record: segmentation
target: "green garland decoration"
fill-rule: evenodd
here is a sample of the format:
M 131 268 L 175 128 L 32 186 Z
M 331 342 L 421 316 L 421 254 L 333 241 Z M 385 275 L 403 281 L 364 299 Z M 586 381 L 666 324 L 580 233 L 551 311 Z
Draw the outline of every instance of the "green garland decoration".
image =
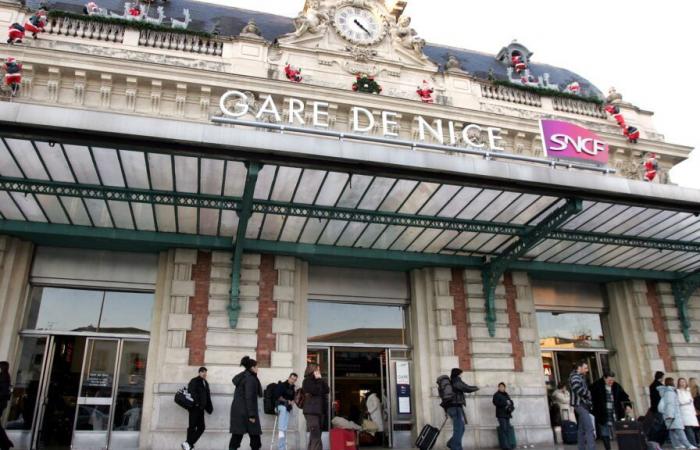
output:
M 58 10 L 49 10 L 48 15 L 49 19 L 62 18 L 66 18 L 75 19 L 80 21 L 123 26 L 139 30 L 145 30 L 197 36 L 203 38 L 211 38 L 215 36 L 211 33 L 207 32 L 173 28 L 161 25 L 158 25 L 142 21 L 131 21 L 120 18 L 91 15 L 79 14 Z
M 358 74 L 355 81 L 352 86 L 352 90 L 356 92 L 360 92 L 374 94 L 381 94 L 382 90 L 381 86 L 375 81 L 373 77 L 366 75 L 360 75 Z
M 589 103 L 593 103 L 600 106 L 604 104 L 603 100 L 594 95 L 586 96 L 581 96 L 556 90 L 530 86 L 518 84 L 503 80 L 493 79 L 491 81 L 494 85 L 508 87 L 543 96 L 564 98 L 568 99 L 577 100 Z

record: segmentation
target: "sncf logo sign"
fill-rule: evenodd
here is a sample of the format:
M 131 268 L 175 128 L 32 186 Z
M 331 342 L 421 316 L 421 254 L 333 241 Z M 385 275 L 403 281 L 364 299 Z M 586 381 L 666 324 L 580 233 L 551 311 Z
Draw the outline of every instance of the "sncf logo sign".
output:
M 609 155 L 608 144 L 593 132 L 580 126 L 567 122 L 555 120 L 541 119 L 540 124 L 544 152 L 546 157 L 569 159 L 583 160 L 598 164 L 607 164 Z

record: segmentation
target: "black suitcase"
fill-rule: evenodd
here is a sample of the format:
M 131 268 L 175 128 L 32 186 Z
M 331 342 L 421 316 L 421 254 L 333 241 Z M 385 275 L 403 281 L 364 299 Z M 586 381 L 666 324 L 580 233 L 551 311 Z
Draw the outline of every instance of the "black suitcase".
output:
M 615 433 L 619 450 L 647 450 L 647 440 L 643 428 L 643 424 L 638 421 L 617 421 L 615 424 Z
M 434 446 L 437 439 L 447 420 L 447 415 L 444 421 L 439 429 L 428 424 L 424 426 L 417 438 L 415 443 L 416 447 L 420 450 L 431 450 Z
M 566 420 L 563 421 L 561 426 L 562 438 L 563 443 L 567 445 L 572 445 L 577 444 L 578 436 L 578 428 L 576 423 L 571 421 Z

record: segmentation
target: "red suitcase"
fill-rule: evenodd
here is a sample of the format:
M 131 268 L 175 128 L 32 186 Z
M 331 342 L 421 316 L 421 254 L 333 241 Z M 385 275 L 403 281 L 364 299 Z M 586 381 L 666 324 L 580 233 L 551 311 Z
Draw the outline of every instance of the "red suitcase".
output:
M 355 431 L 337 428 L 330 429 L 330 450 L 357 450 L 356 441 L 356 435 Z

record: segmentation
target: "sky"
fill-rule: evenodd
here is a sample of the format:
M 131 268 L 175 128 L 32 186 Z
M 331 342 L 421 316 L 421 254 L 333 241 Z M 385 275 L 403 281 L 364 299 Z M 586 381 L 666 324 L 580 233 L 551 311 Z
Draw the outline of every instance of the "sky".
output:
M 604 92 L 612 85 L 630 102 L 642 109 L 653 111 L 656 131 L 665 135 L 667 142 L 696 148 L 689 160 L 676 166 L 671 172 L 672 181 L 683 186 L 700 188 L 700 136 L 694 128 L 698 120 L 692 112 L 692 105 L 700 105 L 700 87 L 697 82 L 700 74 L 700 58 L 696 47 L 700 40 L 696 19 L 700 14 L 700 2 L 689 0 L 669 0 L 662 2 L 650 0 L 591 0 L 584 2 L 545 0 L 526 2 L 511 0 L 484 1 L 448 0 L 409 0 L 404 14 L 409 15 L 418 34 L 429 42 L 496 54 L 505 45 L 516 39 L 534 52 L 533 61 L 564 67 L 586 78 Z M 303 8 L 304 0 L 210 0 L 210 2 L 293 17 Z

